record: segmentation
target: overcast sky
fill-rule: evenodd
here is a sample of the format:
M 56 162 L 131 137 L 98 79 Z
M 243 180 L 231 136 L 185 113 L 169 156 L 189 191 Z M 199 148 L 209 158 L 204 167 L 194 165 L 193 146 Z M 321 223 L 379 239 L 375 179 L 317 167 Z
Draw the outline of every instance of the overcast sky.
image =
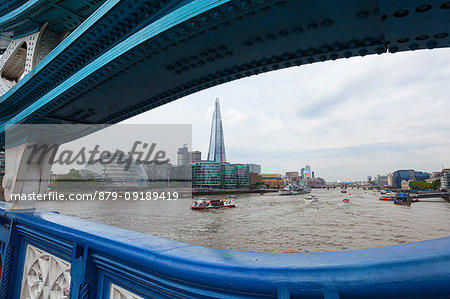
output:
M 412 169 L 424 171 L 440 171 L 443 165 L 450 168 L 450 49 L 438 49 L 392 54 L 374 55 L 301 66 L 254 76 L 225 84 L 185 97 L 137 116 L 123 123 L 160 124 L 192 124 L 193 150 L 201 150 L 203 160 L 207 157 L 210 129 L 215 98 L 219 97 L 222 112 L 227 160 L 233 163 L 261 163 L 264 173 L 284 173 L 288 171 L 298 171 L 308 163 L 316 175 L 328 181 L 345 180 L 365 180 L 368 175 L 384 175 L 398 169 Z

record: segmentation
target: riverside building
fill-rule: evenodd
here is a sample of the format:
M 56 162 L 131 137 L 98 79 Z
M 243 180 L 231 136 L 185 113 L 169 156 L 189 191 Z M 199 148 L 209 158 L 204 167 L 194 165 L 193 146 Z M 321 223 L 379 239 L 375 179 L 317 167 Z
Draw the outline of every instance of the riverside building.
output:
M 230 189 L 249 188 L 250 184 L 250 173 L 247 165 L 239 164 L 223 163 L 211 161 L 204 161 L 192 163 L 192 184 L 194 188 L 205 189 L 217 189 L 221 188 L 226 189 Z

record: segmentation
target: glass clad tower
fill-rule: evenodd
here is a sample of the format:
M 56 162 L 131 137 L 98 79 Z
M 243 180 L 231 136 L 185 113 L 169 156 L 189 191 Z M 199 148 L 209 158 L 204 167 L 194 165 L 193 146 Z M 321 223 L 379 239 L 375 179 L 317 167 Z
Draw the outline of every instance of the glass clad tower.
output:
M 211 130 L 210 141 L 208 156 L 208 161 L 222 162 L 226 162 L 226 158 L 224 140 L 223 130 L 220 109 L 219 100 L 220 99 L 216 98 L 214 114 L 213 115 Z

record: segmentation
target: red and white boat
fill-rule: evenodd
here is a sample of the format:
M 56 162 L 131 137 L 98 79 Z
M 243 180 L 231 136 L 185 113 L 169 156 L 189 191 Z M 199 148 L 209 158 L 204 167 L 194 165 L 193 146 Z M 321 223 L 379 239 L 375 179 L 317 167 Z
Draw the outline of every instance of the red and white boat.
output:
M 381 196 L 379 199 L 379 200 L 388 201 L 394 201 L 395 195 L 395 193 L 389 192 L 390 193 L 386 193 L 386 194 Z
M 235 207 L 235 205 L 234 200 L 230 199 L 211 199 L 201 198 L 196 201 L 192 202 L 191 209 L 197 210 L 212 209 L 224 208 Z

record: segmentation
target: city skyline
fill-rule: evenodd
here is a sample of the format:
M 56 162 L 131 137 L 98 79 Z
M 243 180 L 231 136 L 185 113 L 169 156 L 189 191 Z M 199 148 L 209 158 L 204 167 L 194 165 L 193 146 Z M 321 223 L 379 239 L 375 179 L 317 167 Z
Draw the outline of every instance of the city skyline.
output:
M 229 158 L 237 163 L 254 163 L 262 165 L 262 171 L 267 173 L 274 172 L 298 171 L 308 163 L 315 170 L 316 176 L 324 177 L 327 181 L 348 180 L 366 180 L 368 175 L 385 175 L 398 169 L 413 169 L 423 171 L 440 171 L 442 166 L 449 167 L 450 127 L 447 120 L 450 107 L 447 83 L 450 73 L 449 49 L 439 49 L 432 52 L 422 51 L 353 58 L 291 68 L 242 79 L 202 91 L 134 117 L 124 123 L 193 123 L 193 148 L 207 154 L 210 121 L 214 110 L 213 99 L 219 96 L 222 100 L 223 125 L 227 135 L 227 150 Z

